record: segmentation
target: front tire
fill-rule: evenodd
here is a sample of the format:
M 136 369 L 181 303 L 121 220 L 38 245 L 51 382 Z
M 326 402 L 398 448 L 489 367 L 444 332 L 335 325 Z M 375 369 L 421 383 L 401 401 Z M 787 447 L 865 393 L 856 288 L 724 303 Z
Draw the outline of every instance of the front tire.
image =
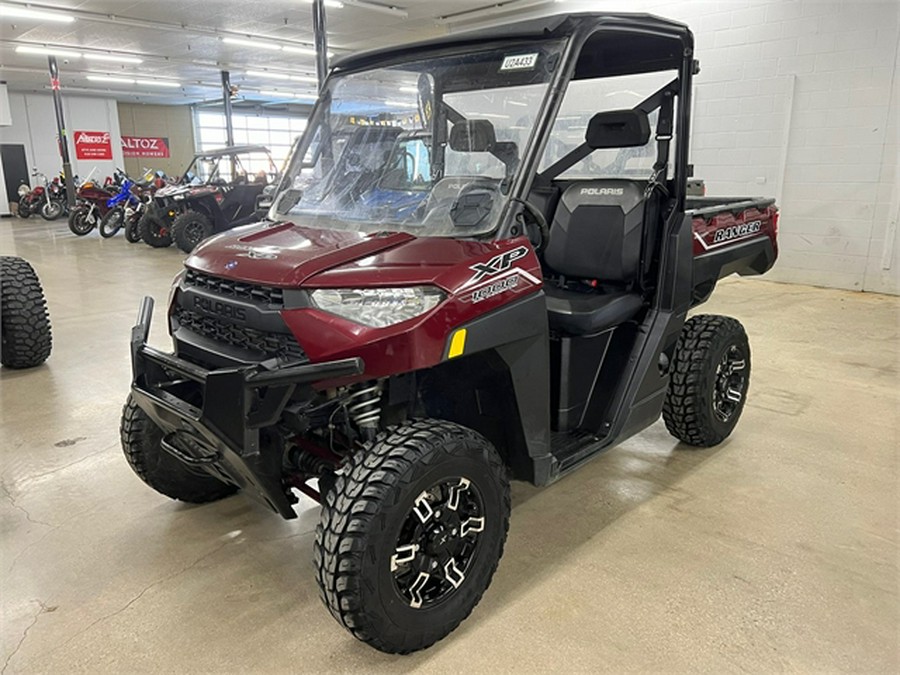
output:
M 84 206 L 80 206 L 73 209 L 70 213 L 68 219 L 68 226 L 71 232 L 78 236 L 84 236 L 91 232 L 94 228 L 96 223 L 96 216 L 91 213 L 90 207 Z
M 55 200 L 51 200 L 48 202 L 44 202 L 41 208 L 40 214 L 43 219 L 49 221 L 53 221 L 58 219 L 65 213 L 65 208 L 61 201 Z
M 41 364 L 50 356 L 52 345 L 51 327 L 45 299 L 39 279 L 31 265 L 21 258 L 1 256 L 0 261 L 0 364 L 13 369 L 31 368 Z
M 208 474 L 192 472 L 181 462 L 161 447 L 163 432 L 129 395 L 123 409 L 120 427 L 121 444 L 127 461 L 134 472 L 143 482 L 164 496 L 189 503 L 204 503 L 222 499 L 238 491 L 235 486 L 224 483 Z
M 709 447 L 719 444 L 731 434 L 742 412 L 749 387 L 750 373 L 750 346 L 745 330 L 738 320 L 729 317 L 714 315 L 698 315 L 691 318 L 684 326 L 676 346 L 671 366 L 671 376 L 662 414 L 668 431 L 681 441 L 692 446 Z
M 172 228 L 176 245 L 185 253 L 191 253 L 196 246 L 204 239 L 212 235 L 213 231 L 213 224 L 206 215 L 194 210 L 187 210 L 175 218 Z
M 121 228 L 125 219 L 124 209 L 120 207 L 114 207 L 106 213 L 100 221 L 99 230 L 101 237 L 106 238 L 112 238 Z
M 387 653 L 407 653 L 427 648 L 453 631 L 474 609 L 489 584 L 502 554 L 508 527 L 510 504 L 509 482 L 505 466 L 494 447 L 478 433 L 454 423 L 436 420 L 419 420 L 388 429 L 365 450 L 357 453 L 337 477 L 333 488 L 326 492 L 315 544 L 315 561 L 321 598 L 334 617 L 357 638 Z
M 172 242 L 171 230 L 168 224 L 161 219 L 149 211 L 141 217 L 138 226 L 141 239 L 150 246 L 156 248 L 164 248 L 170 246 Z

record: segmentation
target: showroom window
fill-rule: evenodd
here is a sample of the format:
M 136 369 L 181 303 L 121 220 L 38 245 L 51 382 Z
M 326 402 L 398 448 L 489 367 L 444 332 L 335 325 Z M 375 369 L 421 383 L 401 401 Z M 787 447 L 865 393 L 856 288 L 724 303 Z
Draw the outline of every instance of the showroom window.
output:
M 297 117 L 251 115 L 234 113 L 233 118 L 234 141 L 236 145 L 256 144 L 268 146 L 276 166 L 281 168 L 288 155 L 294 141 L 307 126 L 307 118 Z M 206 151 L 224 147 L 226 143 L 225 121 L 224 114 L 217 112 L 195 111 L 195 119 L 198 151 Z

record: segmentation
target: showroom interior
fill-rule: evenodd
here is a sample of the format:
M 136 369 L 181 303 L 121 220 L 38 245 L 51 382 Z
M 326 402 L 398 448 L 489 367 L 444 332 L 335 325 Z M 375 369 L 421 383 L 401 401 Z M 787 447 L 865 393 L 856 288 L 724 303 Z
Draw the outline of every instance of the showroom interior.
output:
M 0 283 L 3 360 L 0 375 L 0 672 L 282 672 L 897 671 L 900 666 L 900 239 L 900 3 L 890 0 L 279 0 L 263 3 L 230 0 L 0 0 Z

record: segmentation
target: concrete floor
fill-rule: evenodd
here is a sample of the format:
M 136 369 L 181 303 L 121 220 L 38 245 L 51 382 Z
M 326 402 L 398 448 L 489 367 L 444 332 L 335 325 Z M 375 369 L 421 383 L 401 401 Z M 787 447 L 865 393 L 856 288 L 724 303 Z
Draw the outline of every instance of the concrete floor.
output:
M 747 409 L 733 437 L 719 448 L 698 451 L 677 446 L 661 423 L 546 490 L 516 484 L 509 542 L 494 583 L 475 612 L 452 636 L 427 651 L 408 657 L 385 656 L 356 641 L 335 623 L 318 600 L 311 559 L 318 507 L 304 497 L 298 521 L 286 522 L 239 496 L 201 508 L 178 505 L 149 490 L 130 472 L 118 444 L 119 413 L 129 386 L 128 337 L 139 299 L 146 292 L 164 303 L 170 280 L 182 265 L 179 251 L 69 234 L 66 225 L 34 221 L 0 220 L 0 251 L 29 258 L 43 280 L 52 316 L 55 350 L 46 365 L 28 372 L 0 371 L 0 535 L 2 539 L 2 614 L 0 664 L 4 672 L 401 671 L 792 670 L 898 671 L 898 659 L 898 298 L 729 279 L 704 309 L 734 315 L 745 323 L 753 346 L 753 382 Z M 159 311 L 151 342 L 168 346 Z

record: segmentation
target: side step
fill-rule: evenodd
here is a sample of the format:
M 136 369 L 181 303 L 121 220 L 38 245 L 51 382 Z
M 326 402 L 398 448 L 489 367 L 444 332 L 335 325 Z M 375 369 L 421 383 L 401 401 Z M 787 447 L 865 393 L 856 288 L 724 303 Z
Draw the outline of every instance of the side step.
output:
M 573 432 L 554 432 L 551 436 L 551 453 L 555 460 L 555 480 L 581 465 L 584 462 L 596 454 L 608 448 L 610 444 L 607 438 L 597 436 L 587 431 L 577 431 Z

